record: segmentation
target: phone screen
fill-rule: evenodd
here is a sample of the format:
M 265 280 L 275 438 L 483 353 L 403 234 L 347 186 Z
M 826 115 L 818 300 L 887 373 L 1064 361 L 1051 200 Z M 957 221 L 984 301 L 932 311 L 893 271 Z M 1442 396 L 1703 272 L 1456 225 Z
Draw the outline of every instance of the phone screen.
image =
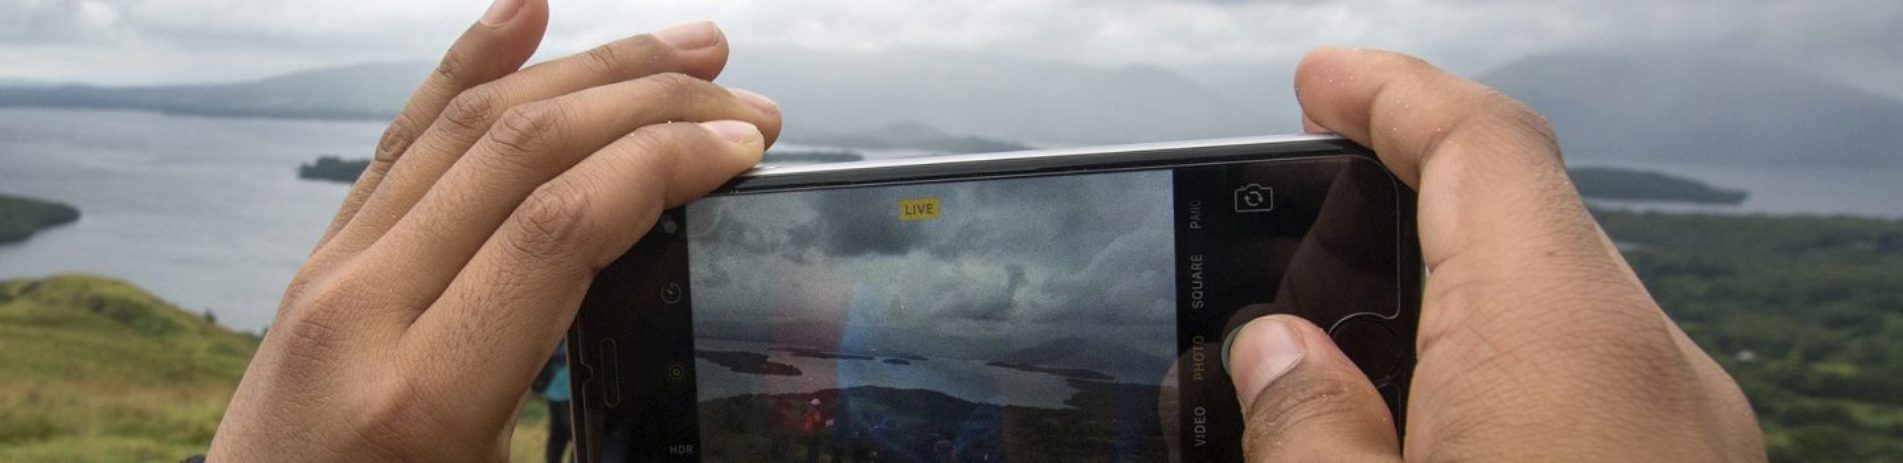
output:
M 1403 309 L 1419 296 L 1407 287 L 1411 232 L 1403 231 L 1404 190 L 1381 167 L 1363 157 L 1337 157 L 735 194 L 710 197 L 665 214 L 650 235 L 597 279 L 570 343 L 582 357 L 578 449 L 592 461 L 671 459 L 718 461 L 1095 461 L 1240 460 L 1241 415 L 1221 356 L 1224 337 L 1243 322 L 1269 312 L 1296 313 L 1371 346 L 1355 358 L 1393 400 L 1392 380 L 1412 361 L 1412 320 Z

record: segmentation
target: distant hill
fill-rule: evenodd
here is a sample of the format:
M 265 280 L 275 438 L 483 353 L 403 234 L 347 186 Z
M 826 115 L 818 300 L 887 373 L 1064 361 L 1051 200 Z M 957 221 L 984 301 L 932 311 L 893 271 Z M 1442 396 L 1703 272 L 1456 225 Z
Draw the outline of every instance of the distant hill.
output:
M 1117 381 L 1152 383 L 1160 379 L 1170 365 L 1170 359 L 1156 356 L 1108 340 L 1069 336 L 1047 340 L 1033 346 L 1008 353 L 1001 360 L 1012 363 L 1045 367 L 1057 367 L 1080 368 L 1109 373 L 1118 377 Z
M 1292 131 L 1295 110 L 1286 90 L 1290 64 L 1238 63 L 1177 71 L 1145 66 L 1109 68 L 947 51 L 834 52 L 780 47 L 737 47 L 721 83 L 763 92 L 779 101 L 787 117 L 786 138 L 791 142 L 861 148 L 888 146 L 951 152 L 1000 151 L 1023 143 L 1048 146 L 1185 139 Z M 1903 166 L 1903 102 L 1811 76 L 1701 54 L 1556 52 L 1527 57 L 1480 75 L 1478 79 L 1529 103 L 1553 120 L 1571 160 L 1601 163 L 1624 161 L 1791 166 Z M 139 87 L 52 85 L 0 85 L 0 106 L 141 109 L 193 115 L 365 119 L 389 119 L 432 66 L 428 61 L 405 61 L 327 68 L 245 83 Z M 906 138 L 908 125 L 939 132 L 929 138 Z
M 0 87 L 38 87 L 51 86 L 56 84 L 50 84 L 46 82 L 38 80 L 14 78 L 0 77 Z
M 217 116 L 337 119 L 387 119 L 393 117 L 431 67 L 426 61 L 365 64 L 323 69 L 284 75 L 248 83 L 128 87 L 104 87 L 75 85 L 0 86 L 0 107 L 10 106 L 149 110 L 173 114 Z
M 1537 55 L 1506 65 L 1478 78 L 1527 103 L 1550 118 L 1571 161 L 1625 161 L 1782 166 L 1903 166 L 1903 102 L 1810 76 L 1703 55 L 1683 54 L 1610 54 L 1577 52 Z
M 0 244 L 6 244 L 25 240 L 33 234 L 44 229 L 77 221 L 80 216 L 80 211 L 72 206 L 60 203 L 31 198 L 0 194 Z
M 1237 102 L 1170 71 L 1153 67 L 1106 68 L 1004 58 L 985 54 L 930 51 L 824 52 L 793 48 L 747 47 L 737 49 L 720 82 L 761 92 L 778 100 L 787 117 L 787 134 L 851 134 L 908 120 L 949 132 L 1039 143 L 1107 143 L 1240 135 L 1265 133 L 1267 111 Z M 178 114 L 307 118 L 386 119 L 394 115 L 432 66 L 427 61 L 366 64 L 308 71 L 248 83 L 138 87 L 53 86 L 0 87 L 0 106 L 142 109 Z
M 217 325 L 208 316 L 186 312 L 124 282 L 91 276 L 63 275 L 36 280 L 24 279 L 0 282 L 0 461 L 172 461 L 206 450 L 225 407 L 259 340 Z
M 1131 142 L 1262 134 L 1268 131 L 1270 111 L 1241 103 L 1164 68 L 1145 66 L 1110 68 L 1008 58 L 990 54 L 943 51 L 893 50 L 878 52 L 829 52 L 794 48 L 738 47 L 721 82 L 761 92 L 778 100 L 787 116 L 787 134 L 805 131 L 846 132 L 880 127 L 898 121 L 914 121 L 957 133 L 1042 144 Z
M 918 122 L 900 122 L 846 133 L 835 133 L 814 131 L 787 133 L 784 139 L 791 143 L 866 149 L 912 149 L 943 153 L 974 153 L 1015 151 L 1031 149 L 1028 145 L 980 137 L 952 135 L 938 128 Z

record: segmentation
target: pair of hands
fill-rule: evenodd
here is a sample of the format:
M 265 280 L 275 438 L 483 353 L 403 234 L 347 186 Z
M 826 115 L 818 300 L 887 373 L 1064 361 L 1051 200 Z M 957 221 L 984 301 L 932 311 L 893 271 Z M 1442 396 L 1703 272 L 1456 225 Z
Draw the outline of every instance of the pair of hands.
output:
M 710 23 L 694 23 L 610 43 L 584 53 L 521 69 L 546 29 L 545 0 L 500 0 L 455 43 L 385 133 L 371 164 L 288 289 L 274 324 L 226 412 L 209 455 L 214 460 L 505 459 L 515 411 L 534 373 L 575 315 L 594 273 L 627 250 L 666 208 L 685 204 L 755 164 L 781 128 L 778 108 L 764 96 L 711 84 L 726 62 L 728 43 Z M 1397 438 L 1387 410 L 1370 384 L 1318 327 L 1294 317 L 1272 315 L 1246 325 L 1231 349 L 1232 367 L 1247 419 L 1245 450 L 1251 460 L 1320 460 L 1409 458 L 1762 460 L 1763 451 L 1749 406 L 1735 384 L 1661 312 L 1584 208 L 1564 172 L 1555 141 L 1540 117 L 1506 97 L 1406 56 L 1383 52 L 1324 48 L 1310 53 L 1298 70 L 1297 87 L 1308 131 L 1333 131 L 1374 149 L 1397 176 L 1420 193 L 1419 224 L 1424 256 L 1432 272 L 1423 308 L 1406 443 Z

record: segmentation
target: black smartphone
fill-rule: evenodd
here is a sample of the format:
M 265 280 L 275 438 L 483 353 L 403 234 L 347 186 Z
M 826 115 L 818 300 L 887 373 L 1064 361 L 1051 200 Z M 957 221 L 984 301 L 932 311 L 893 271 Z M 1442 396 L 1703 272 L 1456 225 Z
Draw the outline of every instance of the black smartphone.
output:
M 568 337 L 577 460 L 587 462 L 650 461 L 1241 461 L 1242 414 L 1225 367 L 1224 339 L 1245 322 L 1268 313 L 1299 314 L 1327 330 L 1379 389 L 1403 424 L 1423 274 L 1414 225 L 1414 194 L 1365 149 L 1335 137 L 1306 135 L 759 168 L 699 201 L 667 212 L 627 254 L 597 274 Z

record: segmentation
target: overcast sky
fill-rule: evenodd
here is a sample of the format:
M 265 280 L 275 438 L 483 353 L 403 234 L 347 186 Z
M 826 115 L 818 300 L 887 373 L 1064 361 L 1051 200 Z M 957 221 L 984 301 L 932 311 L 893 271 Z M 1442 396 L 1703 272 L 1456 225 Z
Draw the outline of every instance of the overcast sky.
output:
M 1903 91 L 1903 2 L 1880 0 L 1354 0 L 1350 1 L 1138 0 L 660 0 L 552 0 L 553 22 L 543 57 L 572 52 L 606 40 L 695 18 L 719 21 L 737 45 L 764 44 L 833 49 L 942 48 L 1099 65 L 1149 64 L 1181 69 L 1286 65 L 1315 44 L 1334 43 L 1397 49 L 1415 53 L 1462 73 L 1475 74 L 1523 55 L 1551 50 L 1686 49 L 1735 54 L 1761 64 L 1810 70 L 1843 82 L 1895 96 Z M 0 3 L 0 78 L 126 84 L 245 80 L 284 72 L 348 63 L 433 57 L 488 5 L 481 0 L 8 0 Z

